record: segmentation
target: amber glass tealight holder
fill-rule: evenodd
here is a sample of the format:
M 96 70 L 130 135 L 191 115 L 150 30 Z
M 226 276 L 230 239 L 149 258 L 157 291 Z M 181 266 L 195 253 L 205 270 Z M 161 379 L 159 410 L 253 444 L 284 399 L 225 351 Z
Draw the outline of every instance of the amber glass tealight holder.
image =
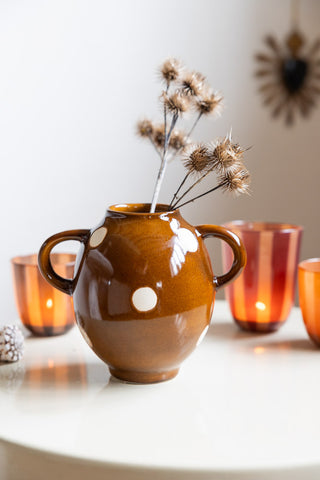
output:
M 299 301 L 304 323 L 308 334 L 311 340 L 320 348 L 320 258 L 312 258 L 299 263 L 298 269 L 299 291 Z
M 272 332 L 277 330 L 286 320 L 293 306 L 301 240 L 303 228 L 299 226 L 285 223 L 238 221 L 234 221 L 223 225 L 234 233 L 243 241 L 247 254 L 247 263 L 240 277 L 234 281 L 231 285 L 226 287 L 226 296 L 234 319 L 240 328 L 248 331 L 259 332 Z M 233 261 L 228 245 L 223 245 L 223 259 L 226 268 Z
M 71 297 L 59 291 L 51 286 L 42 276 L 38 267 L 38 258 L 36 253 L 31 255 L 17 256 L 11 260 L 16 305 L 21 321 L 26 328 L 35 335 L 42 336 L 51 336 L 63 334 L 69 330 L 75 323 L 75 319 Z M 74 268 L 76 255 L 69 253 L 53 253 L 51 256 L 52 265 L 55 271 L 64 278 L 73 278 Z

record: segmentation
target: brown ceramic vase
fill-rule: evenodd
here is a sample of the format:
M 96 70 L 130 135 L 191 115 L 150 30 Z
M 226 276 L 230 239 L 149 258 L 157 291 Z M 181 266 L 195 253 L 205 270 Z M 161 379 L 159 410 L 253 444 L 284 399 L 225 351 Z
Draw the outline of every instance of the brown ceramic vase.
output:
M 157 213 L 149 213 L 150 204 L 122 204 L 110 207 L 104 220 L 92 230 L 73 230 L 56 234 L 45 241 L 39 252 L 39 267 L 47 281 L 62 291 L 72 296 L 77 323 L 84 338 L 93 350 L 109 367 L 111 374 L 118 378 L 129 382 L 150 383 L 167 380 L 176 376 L 182 362 L 198 345 L 208 329 L 212 313 L 216 290 L 228 283 L 238 275 L 245 265 L 246 257 L 244 248 L 236 235 L 222 227 L 211 225 L 192 226 L 183 219 L 179 210 L 169 211 L 167 205 L 158 205 Z M 55 245 L 66 240 L 78 240 L 82 246 L 77 257 L 74 280 L 66 279 L 56 274 L 51 265 L 50 252 Z M 222 276 L 214 276 L 204 241 L 208 237 L 216 237 L 227 242 L 233 250 L 234 260 L 231 269 Z

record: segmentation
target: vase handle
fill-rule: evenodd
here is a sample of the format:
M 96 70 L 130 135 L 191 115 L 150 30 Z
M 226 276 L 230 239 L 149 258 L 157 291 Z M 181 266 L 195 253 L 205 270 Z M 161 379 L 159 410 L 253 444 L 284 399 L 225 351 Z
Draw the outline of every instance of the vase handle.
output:
M 213 281 L 216 289 L 220 288 L 225 286 L 238 276 L 242 271 L 246 264 L 246 251 L 244 246 L 242 242 L 239 237 L 232 232 L 220 226 L 212 225 L 201 225 L 196 227 L 195 227 L 200 234 L 203 239 L 210 237 L 214 237 L 222 240 L 228 243 L 228 244 L 232 249 L 234 257 L 233 264 L 228 272 L 220 276 L 214 276 Z
M 51 263 L 50 256 L 51 250 L 58 244 L 64 241 L 73 240 L 85 243 L 89 236 L 91 230 L 71 230 L 55 234 L 47 239 L 41 246 L 38 257 L 38 262 L 39 268 L 43 276 L 52 286 L 69 295 L 72 295 L 75 287 L 75 279 L 66 279 L 57 274 L 54 270 Z

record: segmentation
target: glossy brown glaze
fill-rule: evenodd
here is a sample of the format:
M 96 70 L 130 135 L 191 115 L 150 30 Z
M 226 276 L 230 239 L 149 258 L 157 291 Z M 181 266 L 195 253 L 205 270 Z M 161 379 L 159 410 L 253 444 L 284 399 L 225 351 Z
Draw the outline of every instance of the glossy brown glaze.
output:
M 45 242 L 39 253 L 39 266 L 47 280 L 58 288 L 73 295 L 77 323 L 85 339 L 99 357 L 107 363 L 113 375 L 129 382 L 149 383 L 172 379 L 178 372 L 181 363 L 194 349 L 204 336 L 209 325 L 212 313 L 216 289 L 231 281 L 243 269 L 245 262 L 245 252 L 237 236 L 221 227 L 210 225 L 193 227 L 184 220 L 179 211 L 167 212 L 167 206 L 159 206 L 160 210 L 153 214 L 148 213 L 150 206 L 145 204 L 111 206 L 103 222 L 92 230 L 70 231 L 55 235 Z M 56 243 L 70 238 L 80 240 L 85 248 L 77 258 L 75 278 L 71 281 L 56 276 L 50 265 L 50 251 Z M 213 275 L 210 260 L 203 239 L 209 236 L 221 238 L 231 246 L 235 255 L 233 264 L 229 272 L 219 278 Z

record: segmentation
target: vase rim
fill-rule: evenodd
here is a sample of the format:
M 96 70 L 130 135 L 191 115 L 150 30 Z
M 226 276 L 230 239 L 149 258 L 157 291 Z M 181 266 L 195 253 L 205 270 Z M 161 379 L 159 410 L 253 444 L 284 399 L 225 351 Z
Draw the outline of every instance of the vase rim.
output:
M 310 272 L 318 274 L 320 273 L 320 258 L 310 258 L 305 260 L 304 260 L 299 263 L 298 266 L 300 270 L 303 270 L 307 272 Z
M 296 231 L 301 231 L 305 230 L 303 226 L 293 224 L 285 222 L 256 221 L 234 220 L 233 221 L 224 222 L 223 226 L 232 230 L 232 228 L 237 229 L 242 232 L 264 232 L 268 231 L 286 233 Z
M 156 204 L 157 211 L 153 213 L 150 212 L 151 203 L 121 203 L 119 204 L 115 204 L 108 207 L 108 212 L 117 213 L 121 213 L 130 215 L 145 216 L 155 216 L 157 217 L 163 214 L 173 214 L 179 212 L 179 209 L 174 209 L 176 210 L 171 209 L 169 205 L 165 204 Z
M 69 252 L 55 252 L 50 255 L 52 264 L 58 266 L 58 265 L 69 266 L 74 266 L 76 258 L 76 254 Z M 21 265 L 25 266 L 29 268 L 38 268 L 38 253 L 33 253 L 31 254 L 23 255 L 19 255 L 14 257 L 10 259 L 11 265 Z

